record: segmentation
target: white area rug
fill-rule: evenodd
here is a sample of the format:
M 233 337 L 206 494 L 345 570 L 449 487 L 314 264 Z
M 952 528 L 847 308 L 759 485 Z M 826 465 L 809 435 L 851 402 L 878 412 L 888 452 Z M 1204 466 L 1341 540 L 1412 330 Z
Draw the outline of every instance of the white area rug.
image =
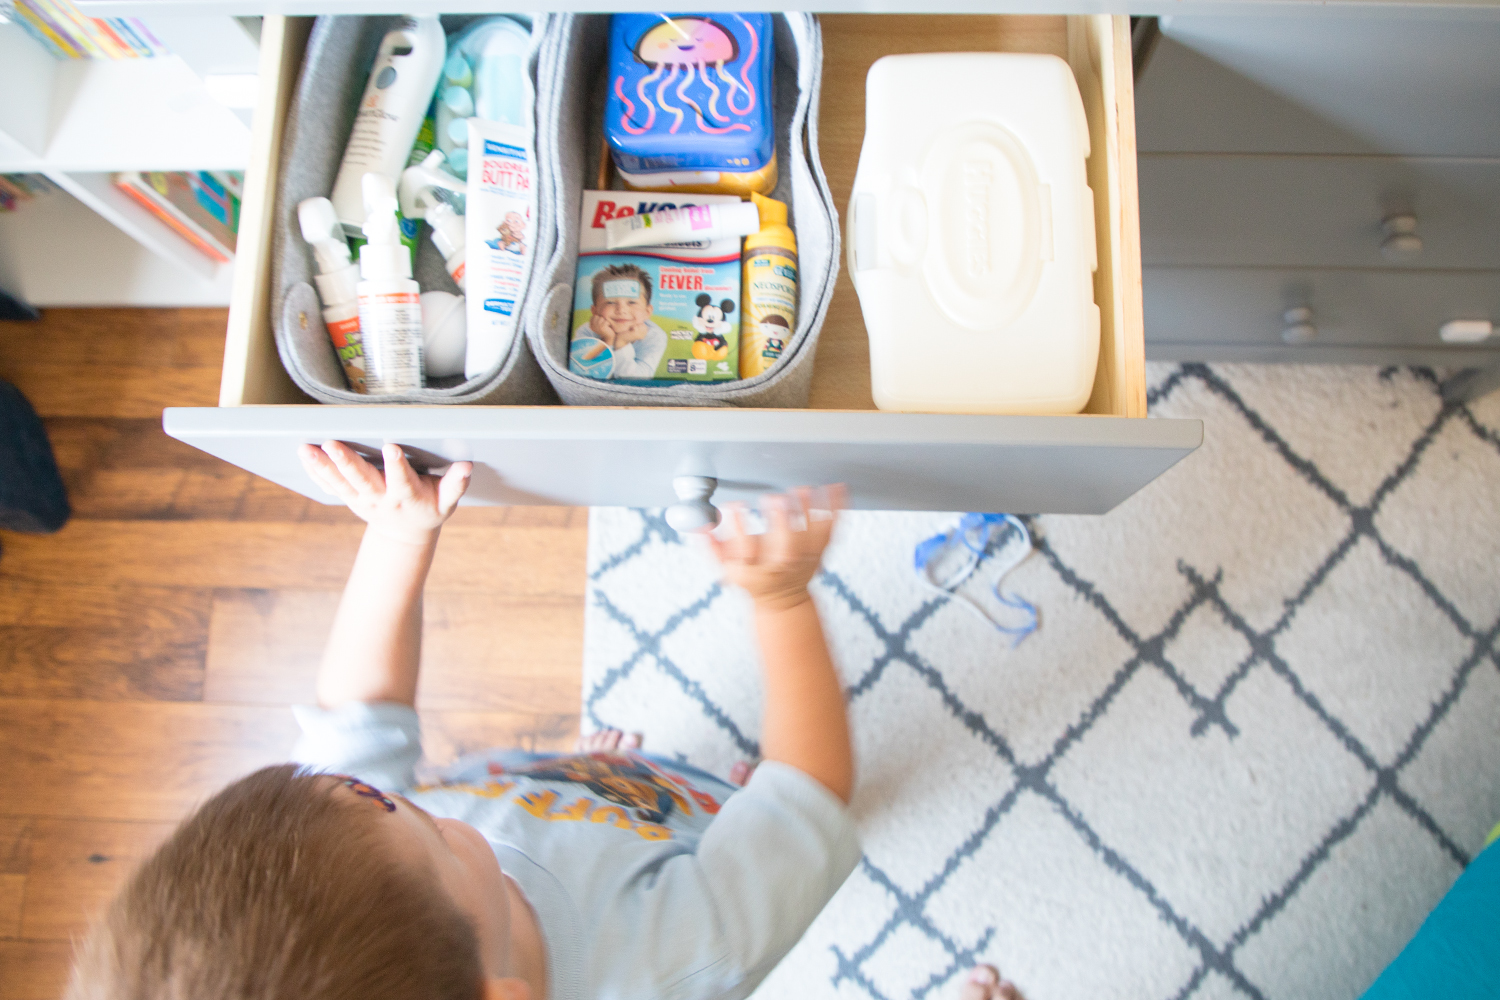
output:
M 978 960 L 991 960 L 1033 1000 L 1117 998 L 1355 998 L 1396 954 L 1500 819 L 1500 515 L 1500 393 L 1470 407 L 1443 408 L 1431 373 L 1369 368 L 1151 365 L 1153 413 L 1204 419 L 1204 447 L 1108 516 L 1031 518 L 1038 549 L 1004 583 L 1040 608 L 1041 628 L 1017 648 L 955 602 L 920 588 L 911 570 L 914 545 L 957 522 L 956 514 L 853 514 L 843 522 L 816 592 L 848 692 L 861 775 L 855 801 L 866 855 L 858 871 L 757 996 L 780 998 L 951 998 L 960 972 Z M 718 587 L 713 567 L 650 512 L 600 508 L 591 515 L 584 724 L 645 731 L 648 747 L 720 772 L 754 753 L 761 702 L 744 603 Z

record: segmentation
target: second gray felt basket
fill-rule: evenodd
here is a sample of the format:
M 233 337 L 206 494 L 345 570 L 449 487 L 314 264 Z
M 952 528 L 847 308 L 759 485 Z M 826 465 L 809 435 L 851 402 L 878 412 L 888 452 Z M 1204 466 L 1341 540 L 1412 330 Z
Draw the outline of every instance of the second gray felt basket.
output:
M 763 375 L 735 381 L 658 386 L 629 385 L 575 375 L 568 367 L 582 192 L 597 175 L 601 151 L 610 15 L 553 15 L 538 61 L 537 91 L 538 247 L 550 241 L 550 257 L 534 270 L 524 323 L 535 357 L 563 402 L 579 405 L 805 407 L 808 403 L 817 339 L 833 293 L 840 261 L 840 236 L 837 212 L 819 159 L 817 123 L 822 63 L 821 33 L 816 17 L 805 13 L 775 14 L 775 114 L 779 179 L 772 197 L 787 203 L 799 250 L 799 306 L 797 327 L 779 363 Z

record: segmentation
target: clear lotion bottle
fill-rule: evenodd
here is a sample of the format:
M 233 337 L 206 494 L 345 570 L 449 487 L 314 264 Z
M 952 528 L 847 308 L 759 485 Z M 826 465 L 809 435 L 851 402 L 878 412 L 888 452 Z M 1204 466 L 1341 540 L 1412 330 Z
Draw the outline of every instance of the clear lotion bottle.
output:
M 383 174 L 366 173 L 361 181 L 366 218 L 362 229 L 368 242 L 360 248 L 361 280 L 357 286 L 358 310 L 366 364 L 366 392 L 371 395 L 398 394 L 424 387 L 423 335 L 419 285 L 412 277 L 411 253 L 401 242 L 397 211 L 398 205 L 393 183 Z

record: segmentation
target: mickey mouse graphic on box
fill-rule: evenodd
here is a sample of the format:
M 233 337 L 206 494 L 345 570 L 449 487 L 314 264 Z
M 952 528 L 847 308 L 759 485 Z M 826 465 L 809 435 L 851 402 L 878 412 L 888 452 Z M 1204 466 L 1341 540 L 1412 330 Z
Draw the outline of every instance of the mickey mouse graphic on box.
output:
M 609 191 L 585 191 L 583 201 L 570 352 L 570 370 L 579 376 L 633 384 L 670 385 L 686 381 L 708 382 L 738 379 L 740 267 L 740 240 L 736 238 L 607 251 L 604 224 L 611 218 L 691 205 L 740 201 L 734 196 L 696 195 L 656 195 Z
M 691 323 L 697 334 L 694 338 L 692 352 L 694 358 L 712 361 L 723 361 L 728 355 L 728 335 L 734 326 L 726 317 L 735 311 L 735 302 L 725 297 L 716 304 L 708 293 L 698 294 L 695 301 L 699 311 Z

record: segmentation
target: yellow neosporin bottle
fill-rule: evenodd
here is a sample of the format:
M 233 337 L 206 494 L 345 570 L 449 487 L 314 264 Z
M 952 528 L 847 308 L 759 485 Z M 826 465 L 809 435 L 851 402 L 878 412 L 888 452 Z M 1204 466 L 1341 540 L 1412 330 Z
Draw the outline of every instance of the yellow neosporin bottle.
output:
M 797 325 L 798 270 L 795 234 L 787 224 L 787 207 L 785 203 L 753 193 L 751 199 L 759 212 L 761 228 L 758 232 L 746 238 L 742 253 L 742 314 L 740 344 L 740 378 L 751 378 L 764 373 L 776 364 L 788 345 Z

